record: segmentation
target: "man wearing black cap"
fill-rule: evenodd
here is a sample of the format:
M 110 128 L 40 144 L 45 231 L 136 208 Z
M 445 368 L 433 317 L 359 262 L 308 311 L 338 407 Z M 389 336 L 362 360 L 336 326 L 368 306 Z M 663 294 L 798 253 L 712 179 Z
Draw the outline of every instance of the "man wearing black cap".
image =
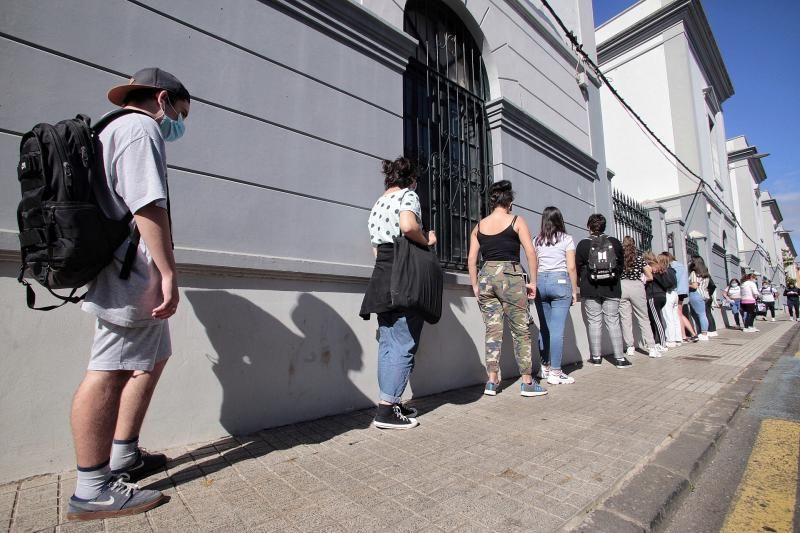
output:
M 116 251 L 114 261 L 102 271 L 90 286 L 83 308 L 96 316 L 96 329 L 87 372 L 73 399 L 71 420 L 78 466 L 77 487 L 69 503 L 67 519 L 87 520 L 137 514 L 151 509 L 168 499 L 157 490 L 140 490 L 133 482 L 163 468 L 167 458 L 162 454 L 148 454 L 138 447 L 138 435 L 156 384 L 172 351 L 167 319 L 176 312 L 179 297 L 171 235 L 165 141 L 175 141 L 183 135 L 191 98 L 183 84 L 172 74 L 157 68 L 147 68 L 136 73 L 128 83 L 111 89 L 107 96 L 113 104 L 136 111 L 116 118 L 100 133 L 107 183 L 94 184 L 98 204 L 109 218 L 121 220 L 130 212 L 141 239 L 129 248 L 135 256 L 128 279 L 120 279 L 120 269 L 129 246 L 127 241 Z

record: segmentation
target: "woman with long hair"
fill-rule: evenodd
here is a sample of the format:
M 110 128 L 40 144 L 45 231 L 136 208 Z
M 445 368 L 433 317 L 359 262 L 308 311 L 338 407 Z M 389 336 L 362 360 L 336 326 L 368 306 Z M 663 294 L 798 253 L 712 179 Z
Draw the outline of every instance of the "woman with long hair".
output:
M 659 353 L 653 335 L 649 318 L 647 299 L 644 282 L 645 278 L 644 272 L 647 266 L 642 256 L 637 249 L 634 239 L 630 236 L 625 236 L 622 241 L 624 268 L 621 278 L 621 295 L 619 312 L 622 331 L 627 356 L 632 356 L 635 351 L 635 340 L 633 328 L 633 320 L 634 318 L 643 344 L 642 348 L 647 349 L 649 357 L 658 357 Z
M 514 195 L 511 183 L 505 179 L 492 184 L 489 190 L 489 201 L 491 213 L 480 221 L 472 231 L 468 257 L 468 266 L 472 287 L 482 313 L 486 329 L 486 350 L 485 354 L 488 379 L 483 394 L 494 396 L 498 393 L 501 349 L 503 337 L 504 319 L 508 319 L 514 346 L 514 351 L 522 381 L 520 385 L 520 395 L 528 397 L 544 395 L 548 392 L 532 377 L 532 351 L 529 327 L 529 300 L 535 297 L 536 287 L 537 258 L 525 219 L 511 214 Z M 531 274 L 532 282 L 526 283 L 525 272 L 520 264 L 520 246 L 524 249 Z M 479 271 L 477 265 L 480 255 L 484 263 Z
M 693 317 L 699 330 L 698 340 L 703 341 L 709 341 L 709 324 L 708 315 L 706 309 L 706 300 L 710 298 L 708 294 L 709 276 L 708 271 L 702 258 L 698 256 L 693 256 L 689 266 L 689 302 Z
M 665 329 L 666 345 L 667 348 L 677 347 L 682 341 L 682 335 L 680 323 L 678 316 L 677 274 L 671 266 L 670 253 L 662 252 L 656 258 L 661 269 L 664 273 L 663 286 L 665 290 L 666 300 L 661 312 L 662 317 Z
M 540 332 L 542 363 L 542 377 L 546 378 L 549 384 L 556 385 L 574 383 L 574 379 L 561 371 L 563 348 L 564 329 L 570 307 L 577 300 L 577 275 L 575 257 L 575 244 L 573 238 L 567 233 L 562 214 L 558 208 L 551 206 L 543 209 L 540 231 L 534 240 L 538 261 L 537 288 L 535 301 L 540 327 Z
M 648 252 L 644 254 L 644 259 L 649 269 L 645 271 L 646 282 L 645 287 L 647 298 L 649 316 L 654 338 L 657 344 L 657 350 L 660 352 L 667 352 L 667 341 L 664 320 L 661 312 L 667 301 L 666 293 L 670 284 L 667 271 L 652 252 Z
M 424 321 L 421 315 L 415 311 L 393 306 L 390 291 L 390 285 L 394 254 L 394 240 L 402 236 L 424 246 L 436 245 L 436 237 L 433 231 L 425 231 L 422 225 L 421 206 L 416 191 L 417 175 L 415 166 L 411 160 L 401 157 L 393 161 L 384 160 L 382 164 L 385 191 L 374 204 L 367 222 L 368 229 L 376 260 L 359 315 L 368 321 L 372 312 L 377 314 L 379 329 L 378 364 L 379 403 L 374 421 L 375 426 L 382 429 L 408 429 L 417 426 L 416 409 L 406 407 L 400 402 L 412 371 Z

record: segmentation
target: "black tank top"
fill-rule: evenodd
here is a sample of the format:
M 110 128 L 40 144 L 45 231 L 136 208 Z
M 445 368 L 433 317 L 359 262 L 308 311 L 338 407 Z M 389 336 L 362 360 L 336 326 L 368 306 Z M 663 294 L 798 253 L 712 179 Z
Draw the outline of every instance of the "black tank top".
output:
M 517 217 L 514 216 L 510 225 L 503 231 L 495 235 L 483 235 L 478 228 L 477 236 L 480 246 L 481 255 L 484 261 L 510 261 L 519 262 L 520 258 L 520 244 L 519 235 L 515 232 L 513 227 Z

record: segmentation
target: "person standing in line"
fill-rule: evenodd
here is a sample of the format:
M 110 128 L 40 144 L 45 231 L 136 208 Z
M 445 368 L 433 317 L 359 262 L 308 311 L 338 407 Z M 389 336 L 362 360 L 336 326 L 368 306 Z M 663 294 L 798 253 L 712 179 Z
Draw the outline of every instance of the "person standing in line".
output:
M 733 315 L 737 328 L 742 329 L 742 326 L 740 322 L 741 306 L 741 288 L 739 280 L 735 278 L 732 278 L 723 293 L 723 298 L 729 303 L 731 312 Z
M 671 259 L 670 254 L 663 252 L 655 257 L 659 265 L 660 269 L 664 274 L 664 284 L 662 285 L 665 290 L 665 296 L 666 300 L 661 312 L 662 317 L 665 330 L 666 344 L 666 348 L 673 348 L 679 346 L 682 341 L 681 328 L 677 313 L 678 300 L 677 287 L 677 274 L 671 266 Z
M 500 360 L 505 318 L 509 322 L 516 359 L 521 377 L 520 395 L 530 397 L 545 395 L 547 391 L 532 377 L 532 350 L 529 326 L 529 299 L 535 298 L 536 286 L 537 258 L 528 227 L 524 219 L 511 213 L 514 196 L 511 183 L 505 179 L 490 185 L 489 194 L 490 214 L 481 220 L 472 231 L 468 259 L 468 266 L 473 292 L 478 300 L 485 324 L 486 364 L 488 379 L 483 393 L 492 396 L 497 395 L 499 384 Z M 531 283 L 526 283 L 525 272 L 520 264 L 520 245 L 524 249 L 532 278 Z M 479 272 L 477 266 L 479 255 L 484 261 Z
M 645 287 L 647 299 L 649 316 L 654 338 L 656 341 L 656 347 L 659 352 L 663 353 L 667 351 L 666 341 L 666 334 L 662 311 L 666 303 L 666 295 L 668 282 L 668 278 L 662 266 L 652 252 L 646 252 L 644 259 L 648 268 L 645 273 L 646 281 Z
M 688 316 L 689 278 L 688 271 L 685 265 L 670 254 L 671 261 L 670 266 L 675 270 L 678 282 L 677 290 L 678 296 L 678 319 L 681 326 L 681 336 L 684 342 L 697 342 L 698 338 L 696 331 L 691 321 Z
M 764 316 L 764 321 L 767 321 L 767 313 L 771 313 L 771 321 L 775 322 L 775 309 L 777 292 L 772 285 L 770 281 L 764 280 L 760 289 L 761 301 L 765 304 L 767 312 Z
M 108 219 L 121 220 L 130 212 L 140 237 L 139 245 L 131 244 L 134 257 L 129 279 L 120 279 L 120 269 L 129 246 L 127 239 L 117 250 L 112 261 L 90 285 L 82 309 L 96 316 L 94 340 L 86 374 L 73 398 L 71 421 L 77 459 L 77 481 L 75 491 L 69 500 L 67 519 L 88 520 L 130 515 L 148 511 L 167 500 L 158 490 L 144 490 L 131 483 L 165 467 L 166 455 L 145 453 L 139 446 L 139 433 L 156 385 L 172 352 L 168 319 L 175 314 L 179 301 L 176 265 L 172 247 L 165 142 L 177 140 L 183 135 L 191 98 L 183 84 L 172 74 L 155 67 L 137 71 L 127 84 L 112 88 L 107 96 L 111 104 L 137 111 L 114 119 L 99 135 L 107 179 L 93 184 L 99 206 Z
M 744 332 L 749 333 L 754 333 L 760 331 L 754 325 L 756 313 L 756 303 L 759 297 L 759 290 L 754 280 L 756 275 L 751 273 L 745 275 L 742 281 L 741 288 L 741 307 L 744 317 Z
M 689 303 L 691 307 L 693 317 L 700 332 L 697 338 L 701 341 L 708 341 L 709 337 L 708 333 L 709 325 L 708 317 L 706 311 L 706 300 L 708 297 L 707 289 L 708 285 L 708 272 L 702 260 L 699 256 L 694 256 L 689 266 Z
M 561 366 L 563 351 L 564 330 L 570 307 L 577 301 L 577 276 L 575 256 L 575 245 L 573 239 L 566 231 L 562 214 L 558 208 L 550 206 L 543 209 L 540 232 L 534 239 L 538 261 L 537 288 L 535 301 L 540 327 L 542 363 L 542 375 L 550 385 L 573 384 L 575 379 L 562 372 Z
M 602 214 L 591 214 L 587 222 L 587 228 L 591 236 L 579 242 L 576 248 L 576 265 L 579 279 L 580 295 L 587 321 L 591 363 L 599 366 L 602 362 L 602 343 L 603 323 L 608 330 L 613 350 L 613 364 L 618 368 L 626 368 L 632 366 L 631 362 L 625 357 L 619 315 L 619 307 L 621 295 L 621 286 L 620 279 L 624 266 L 622 245 L 618 239 L 605 235 L 606 219 Z M 611 267 L 610 271 L 597 272 L 597 260 L 602 261 L 606 266 Z
M 629 357 L 635 353 L 635 340 L 633 326 L 634 319 L 640 334 L 641 340 L 650 357 L 660 357 L 660 352 L 654 339 L 649 316 L 647 298 L 643 281 L 647 279 L 644 271 L 650 269 L 637 249 L 634 240 L 631 236 L 625 236 L 622 241 L 624 268 L 621 277 L 621 296 L 619 310 L 623 340 L 626 347 L 625 353 Z
M 789 281 L 783 294 L 785 298 L 789 316 L 789 320 L 800 321 L 800 292 L 796 286 L 794 281 Z
M 382 164 L 385 191 L 375 202 L 367 222 L 368 230 L 376 262 L 364 297 L 359 315 L 368 321 L 372 312 L 377 314 L 379 329 L 378 366 L 379 402 L 373 424 L 379 429 L 409 429 L 418 426 L 416 409 L 404 406 L 401 401 L 414 365 L 424 320 L 418 311 L 393 307 L 390 291 L 391 276 L 394 254 L 394 239 L 403 236 L 423 246 L 434 246 L 437 242 L 435 233 L 423 229 L 420 200 L 415 191 L 417 182 L 416 168 L 412 161 L 402 156 L 394 161 L 384 160 Z

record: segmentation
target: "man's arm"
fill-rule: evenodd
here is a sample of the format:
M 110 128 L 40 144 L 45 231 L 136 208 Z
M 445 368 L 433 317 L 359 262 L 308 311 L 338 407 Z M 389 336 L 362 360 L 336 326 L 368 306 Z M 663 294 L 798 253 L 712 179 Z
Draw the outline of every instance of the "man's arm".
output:
M 160 274 L 163 299 L 162 303 L 152 310 L 152 317 L 164 320 L 176 312 L 179 299 L 175 259 L 172 247 L 169 218 L 166 210 L 152 203 L 140 209 L 134 214 L 134 220 Z

